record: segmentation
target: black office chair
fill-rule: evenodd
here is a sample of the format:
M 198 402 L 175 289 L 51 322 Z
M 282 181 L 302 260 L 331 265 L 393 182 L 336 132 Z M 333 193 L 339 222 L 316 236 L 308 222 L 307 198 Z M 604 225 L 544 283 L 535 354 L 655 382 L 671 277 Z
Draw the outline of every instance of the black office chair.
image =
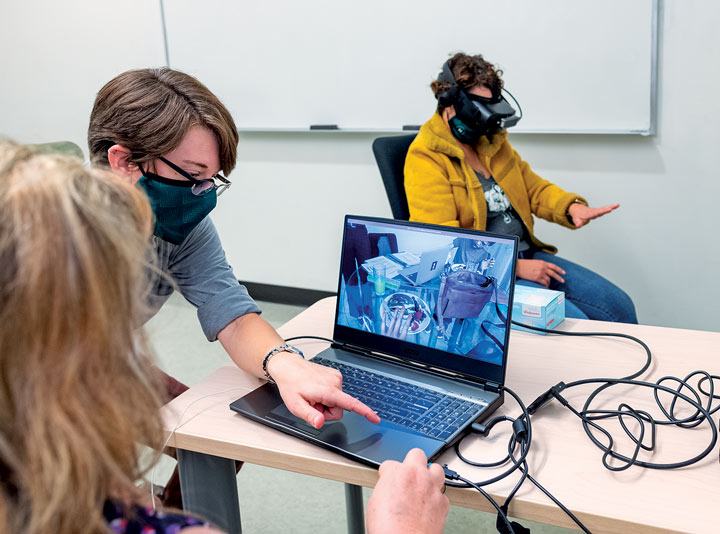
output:
M 372 148 L 384 185 L 394 219 L 409 220 L 409 212 L 404 185 L 404 166 L 407 153 L 410 145 L 415 138 L 417 134 L 376 138 L 373 142 Z

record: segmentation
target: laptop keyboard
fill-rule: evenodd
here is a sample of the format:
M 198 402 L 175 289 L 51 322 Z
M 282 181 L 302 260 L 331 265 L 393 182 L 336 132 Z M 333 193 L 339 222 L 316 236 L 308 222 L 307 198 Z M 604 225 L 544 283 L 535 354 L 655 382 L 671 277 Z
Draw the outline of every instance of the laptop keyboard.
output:
M 398 380 L 370 371 L 338 362 L 315 357 L 312 362 L 336 369 L 343 375 L 343 391 L 356 398 L 377 412 L 381 418 L 405 427 L 423 435 L 440 439 L 446 439 L 454 433 L 471 418 L 477 415 L 478 409 L 484 405 L 441 393 L 407 382 Z

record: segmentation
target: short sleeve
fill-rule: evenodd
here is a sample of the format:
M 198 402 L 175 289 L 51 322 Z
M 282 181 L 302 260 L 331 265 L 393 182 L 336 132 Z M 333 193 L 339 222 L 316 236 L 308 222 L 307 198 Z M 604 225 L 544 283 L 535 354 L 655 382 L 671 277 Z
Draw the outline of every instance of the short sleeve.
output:
M 196 307 L 199 320 L 204 333 L 209 341 L 215 341 L 219 332 L 237 318 L 250 313 L 261 313 L 260 309 L 248 293 L 246 288 L 239 283 L 231 267 L 228 263 L 217 232 L 210 218 L 206 217 L 191 233 L 183 243 L 175 248 L 170 255 L 168 269 L 180 292 L 188 301 Z

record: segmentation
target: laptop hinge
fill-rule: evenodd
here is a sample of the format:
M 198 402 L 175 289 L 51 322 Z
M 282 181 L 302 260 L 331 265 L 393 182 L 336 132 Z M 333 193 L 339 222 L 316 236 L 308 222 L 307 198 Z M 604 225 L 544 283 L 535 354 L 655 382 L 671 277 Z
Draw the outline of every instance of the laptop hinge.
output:
M 500 385 L 496 383 L 487 381 L 489 382 L 485 382 L 484 387 L 486 390 L 492 393 L 499 393 L 500 391 Z
M 350 352 L 367 356 L 373 354 L 362 347 L 352 345 L 345 343 L 335 341 L 331 344 L 331 348 L 335 349 L 339 349 Z

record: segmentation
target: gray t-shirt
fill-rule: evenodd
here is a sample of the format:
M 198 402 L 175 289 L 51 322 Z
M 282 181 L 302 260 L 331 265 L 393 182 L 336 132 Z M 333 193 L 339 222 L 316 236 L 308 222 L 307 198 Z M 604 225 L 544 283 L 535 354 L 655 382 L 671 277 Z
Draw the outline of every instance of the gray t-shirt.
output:
M 157 267 L 171 277 L 180 293 L 197 309 L 198 318 L 204 333 L 209 341 L 215 341 L 219 332 L 235 319 L 249 313 L 261 313 L 260 309 L 249 295 L 246 288 L 239 283 L 228 263 L 217 232 L 210 218 L 206 217 L 181 244 L 175 245 L 152 235 L 152 239 L 157 256 Z M 152 316 L 159 310 L 175 289 L 171 283 L 158 273 L 151 273 L 153 280 L 152 289 L 148 301 Z
M 512 207 L 509 200 L 504 192 L 497 183 L 492 176 L 485 178 L 482 173 L 476 172 L 477 177 L 482 186 L 487 206 L 487 217 L 486 230 L 489 232 L 510 235 L 514 235 L 520 238 L 518 251 L 524 251 L 530 248 L 524 226 L 518 215 Z

